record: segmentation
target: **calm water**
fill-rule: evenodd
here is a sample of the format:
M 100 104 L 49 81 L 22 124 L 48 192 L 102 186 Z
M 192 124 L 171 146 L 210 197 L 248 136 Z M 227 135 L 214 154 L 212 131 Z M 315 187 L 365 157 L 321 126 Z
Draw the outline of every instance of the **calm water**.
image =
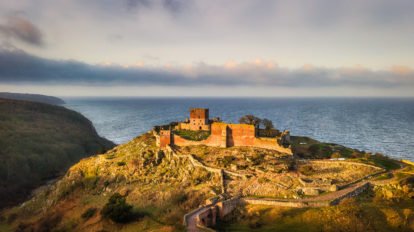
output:
M 399 158 L 408 158 L 414 161 L 414 99 L 392 99 L 338 98 L 292 99 L 274 98 L 252 98 L 248 99 L 238 98 L 100 98 L 68 98 L 65 106 L 81 113 L 90 119 L 95 126 L 99 134 L 117 143 L 123 143 L 149 130 L 155 125 L 181 120 L 188 117 L 188 108 L 193 107 L 203 107 L 210 108 L 210 117 L 217 116 L 228 122 L 236 122 L 241 115 L 250 114 L 271 119 L 278 129 L 289 129 L 293 135 L 303 135 L 312 137 L 322 141 L 342 144 L 353 148 L 382 153 Z

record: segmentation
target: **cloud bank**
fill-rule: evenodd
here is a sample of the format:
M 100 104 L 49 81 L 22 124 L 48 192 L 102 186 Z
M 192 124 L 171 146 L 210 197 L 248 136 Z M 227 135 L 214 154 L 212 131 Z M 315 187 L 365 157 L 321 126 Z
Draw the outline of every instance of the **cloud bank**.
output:
M 97 63 L 107 61 L 123 64 L 136 62 L 146 55 L 158 57 L 161 63 L 175 62 L 182 65 L 197 62 L 219 65 L 229 60 L 248 61 L 258 57 L 268 60 L 276 60 L 287 67 L 297 67 L 305 63 L 312 63 L 321 66 L 334 67 L 361 64 L 378 69 L 385 69 L 393 63 L 413 66 L 414 42 L 414 0 L 316 0 L 294 1 L 268 0 L 108 0 L 76 0 L 66 1 L 44 0 L 19 0 L 17 1 L 0 1 L 0 23 L 11 39 L 28 42 L 15 44 L 26 51 L 42 57 L 79 60 L 89 63 Z M 12 23 L 6 18 L 14 12 L 24 12 L 26 22 Z M 43 42 L 47 44 L 43 50 L 36 47 Z M 144 60 L 147 63 L 159 61 Z
M 271 87 L 307 88 L 340 87 L 394 88 L 414 86 L 414 70 L 405 66 L 394 66 L 387 70 L 372 70 L 360 66 L 331 68 L 317 67 L 308 64 L 296 69 L 281 67 L 273 62 L 259 60 L 241 63 L 229 62 L 224 65 L 210 65 L 203 63 L 199 63 L 189 66 L 151 66 L 147 67 L 140 64 L 135 66 L 124 66 L 112 64 L 100 64 L 94 65 L 72 60 L 57 60 L 47 59 L 31 55 L 21 50 L 9 47 L 0 49 L 0 83 L 7 84 L 63 85 L 61 84 L 104 86 L 175 86 L 180 87 L 217 86 L 226 87 L 239 86 L 256 87 L 260 86 Z
M 31 45 L 36 46 L 42 46 L 44 43 L 42 34 L 39 28 L 32 23 L 28 20 L 20 16 L 14 15 L 15 16 L 10 16 L 5 24 L 0 24 L 0 34 L 3 34 L 3 36 L 19 40 Z

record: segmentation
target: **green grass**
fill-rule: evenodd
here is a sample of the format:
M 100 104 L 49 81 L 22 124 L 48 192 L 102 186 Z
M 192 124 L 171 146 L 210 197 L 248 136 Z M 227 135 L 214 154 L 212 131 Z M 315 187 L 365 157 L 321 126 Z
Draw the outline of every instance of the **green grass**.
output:
M 182 130 L 181 130 L 174 131 L 174 133 L 179 136 L 188 140 L 199 141 L 207 139 L 210 135 L 210 131 L 200 131 Z
M 377 165 L 382 167 L 388 170 L 394 170 L 400 168 L 400 166 L 399 162 L 388 157 L 380 154 L 375 154 L 368 159 Z

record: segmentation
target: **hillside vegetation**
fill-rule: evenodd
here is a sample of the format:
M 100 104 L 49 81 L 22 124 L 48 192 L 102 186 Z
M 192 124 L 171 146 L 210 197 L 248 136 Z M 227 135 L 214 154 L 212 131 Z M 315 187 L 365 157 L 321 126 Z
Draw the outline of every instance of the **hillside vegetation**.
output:
M 31 190 L 51 178 L 64 173 L 69 166 L 75 163 L 82 158 L 91 155 L 104 152 L 115 145 L 111 142 L 98 136 L 91 122 L 80 114 L 62 107 L 47 104 L 23 101 L 0 99 L 0 208 L 20 201 L 29 195 Z
M 32 94 L 14 93 L 4 92 L 0 92 L 0 98 L 4 99 L 19 100 L 29 101 L 36 102 L 45 103 L 54 105 L 58 105 L 65 104 L 65 102 L 61 99 L 56 97 L 43 95 L 37 94 Z
M 351 161 L 334 162 L 319 160 L 302 161 L 271 150 L 248 147 L 221 148 L 202 146 L 174 147 L 164 152 L 157 147 L 154 135 L 148 132 L 125 144 L 120 145 L 102 154 L 85 158 L 70 168 L 60 180 L 37 191 L 33 197 L 20 206 L 4 210 L 0 215 L 0 231 L 38 232 L 51 231 L 185 231 L 183 224 L 184 215 L 215 199 L 226 198 L 240 194 L 244 197 L 259 199 L 263 197 L 296 201 L 313 197 L 298 192 L 299 188 L 303 188 L 300 178 L 324 184 L 328 182 L 344 186 L 365 176 L 377 173 L 382 162 L 378 162 L 374 168 L 364 164 L 376 161 L 370 156 L 350 158 Z M 372 184 L 365 193 L 355 198 L 349 199 L 336 206 L 316 208 L 290 208 L 274 206 L 252 205 L 240 205 L 215 227 L 222 231 L 414 231 L 414 177 L 414 166 L 404 164 L 394 161 L 403 167 L 368 177 Z M 305 143 L 300 141 L 303 154 L 312 154 L 312 148 L 305 149 Z M 225 171 L 225 176 L 211 170 L 218 168 Z M 321 192 L 320 198 L 335 193 Z M 336 145 L 331 145 L 336 149 L 341 149 Z M 224 188 L 226 193 L 219 195 Z M 332 146 L 327 144 L 318 144 L 322 146 Z M 311 145 L 319 143 L 313 140 Z
M 274 207 L 263 205 L 248 205 L 235 211 L 227 217 L 226 221 L 217 225 L 216 229 L 223 232 L 230 231 L 305 231 L 330 231 L 334 232 L 339 231 L 376 231 L 380 232 L 397 231 L 414 231 L 414 196 L 413 187 L 414 181 L 412 173 L 410 176 L 392 178 L 382 185 L 375 185 L 363 194 L 355 198 L 346 199 L 338 205 L 329 207 L 313 208 L 302 208 Z
M 183 231 L 182 220 L 184 214 L 196 208 L 209 197 L 214 196 L 215 189 L 221 189 L 217 185 L 220 178 L 202 169 L 191 167 L 188 160 L 178 159 L 167 159 L 162 152 L 159 152 L 152 134 L 144 134 L 130 142 L 116 147 L 104 154 L 83 159 L 78 163 L 70 168 L 64 177 L 56 183 L 38 192 L 35 197 L 28 201 L 21 207 L 16 207 L 3 213 L 3 221 L 0 225 L 0 231 L 134 231 Z

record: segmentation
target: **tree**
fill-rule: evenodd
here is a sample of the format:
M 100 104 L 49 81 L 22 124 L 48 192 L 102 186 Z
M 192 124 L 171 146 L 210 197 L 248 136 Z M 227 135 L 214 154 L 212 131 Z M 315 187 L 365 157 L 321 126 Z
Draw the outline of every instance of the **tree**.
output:
M 115 193 L 110 197 L 108 201 L 104 207 L 101 211 L 101 215 L 106 218 L 108 218 L 115 222 L 120 223 L 125 223 L 131 220 L 134 216 L 133 212 L 132 211 L 132 205 L 127 204 L 126 201 L 125 197 L 121 196 L 119 193 Z
M 253 115 L 244 115 L 246 116 L 242 116 L 239 120 L 239 123 L 244 124 L 248 124 L 258 126 L 260 124 L 261 120 L 261 119 Z
M 274 126 L 272 121 L 266 118 L 265 118 L 261 120 L 261 124 L 262 124 L 265 130 L 269 130 L 274 129 Z

